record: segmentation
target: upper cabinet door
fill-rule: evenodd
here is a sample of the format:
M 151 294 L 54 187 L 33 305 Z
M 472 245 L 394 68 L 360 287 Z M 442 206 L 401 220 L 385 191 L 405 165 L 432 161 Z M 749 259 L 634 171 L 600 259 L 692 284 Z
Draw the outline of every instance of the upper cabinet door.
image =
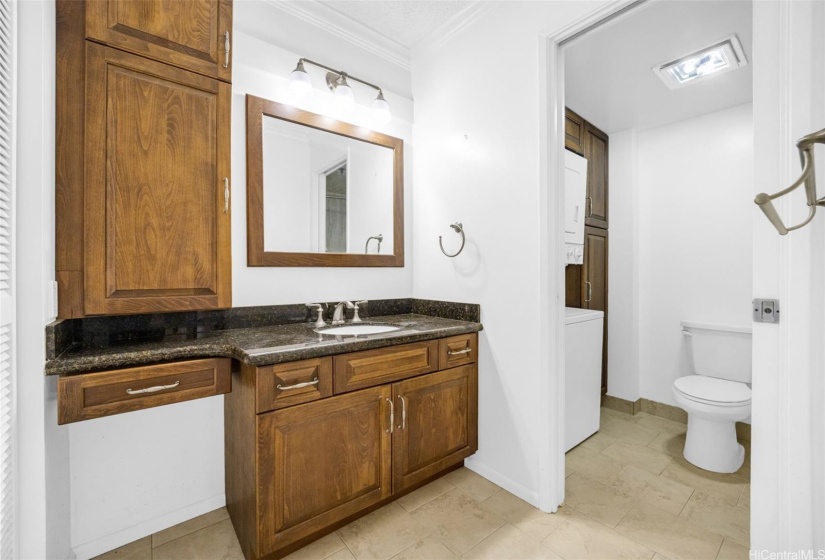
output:
M 87 38 L 185 69 L 226 81 L 231 81 L 232 45 L 232 0 L 86 0 L 86 34 Z
M 585 126 L 584 121 L 580 116 L 571 110 L 566 108 L 565 113 L 565 148 L 583 156 L 584 151 L 584 147 L 583 143 Z
M 224 308 L 231 306 L 230 202 L 230 117 L 231 85 L 219 81 L 87 41 L 87 75 L 85 155 L 86 178 L 84 224 L 85 272 L 85 314 L 120 314 Z
M 600 130 L 593 126 L 589 122 L 585 122 L 584 133 L 584 157 L 588 160 L 587 175 L 586 225 L 604 229 L 608 229 L 608 136 Z

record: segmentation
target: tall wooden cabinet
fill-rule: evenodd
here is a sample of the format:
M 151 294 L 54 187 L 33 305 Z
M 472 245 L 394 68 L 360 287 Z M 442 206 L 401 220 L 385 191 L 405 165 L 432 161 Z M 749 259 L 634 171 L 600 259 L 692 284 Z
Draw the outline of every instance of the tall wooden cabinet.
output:
M 57 0 L 57 16 L 56 264 L 58 284 L 59 318 L 225 308 L 231 306 L 230 173 L 231 59 L 226 55 L 230 45 L 222 40 L 231 37 L 231 2 L 224 0 Z
M 566 306 L 600 310 L 605 311 L 602 364 L 602 393 L 607 391 L 607 324 L 608 302 L 608 214 L 609 183 L 608 179 L 609 157 L 609 139 L 606 134 L 574 112 L 567 108 L 565 126 L 565 147 L 587 158 L 587 185 L 585 209 L 584 265 L 566 265 Z

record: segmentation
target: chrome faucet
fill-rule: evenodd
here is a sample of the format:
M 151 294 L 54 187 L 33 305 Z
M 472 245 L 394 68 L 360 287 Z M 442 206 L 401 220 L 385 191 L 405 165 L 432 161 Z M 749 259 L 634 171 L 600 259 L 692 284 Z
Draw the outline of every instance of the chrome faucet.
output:
M 344 316 L 344 307 L 351 309 L 355 307 L 352 302 L 348 301 L 342 301 L 335 306 L 332 322 L 332 325 L 339 325 L 345 323 Z

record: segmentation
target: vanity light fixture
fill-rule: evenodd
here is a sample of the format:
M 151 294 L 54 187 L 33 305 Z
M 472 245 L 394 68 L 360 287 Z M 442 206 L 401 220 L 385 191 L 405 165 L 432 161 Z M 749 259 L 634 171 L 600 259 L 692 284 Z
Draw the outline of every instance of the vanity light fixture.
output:
M 374 120 L 382 124 L 389 122 L 391 118 L 390 106 L 385 99 L 381 88 L 375 85 L 341 71 L 334 69 L 322 64 L 302 57 L 290 77 L 290 89 L 301 97 L 308 97 L 311 93 L 311 81 L 304 65 L 309 64 L 327 70 L 326 79 L 327 86 L 334 95 L 336 102 L 344 108 L 349 108 L 353 106 L 355 101 L 353 91 L 347 80 L 353 80 L 376 90 L 377 96 L 372 103 L 371 107 Z
M 741 43 L 736 35 L 733 35 L 672 61 L 651 68 L 670 89 L 677 89 L 711 75 L 716 75 L 730 71 L 748 64 Z

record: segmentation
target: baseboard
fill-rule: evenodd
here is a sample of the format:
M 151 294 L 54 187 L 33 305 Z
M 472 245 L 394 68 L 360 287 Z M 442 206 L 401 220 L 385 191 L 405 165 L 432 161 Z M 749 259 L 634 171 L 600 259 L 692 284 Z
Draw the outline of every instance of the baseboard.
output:
M 602 407 L 618 411 L 630 415 L 634 415 L 641 411 L 641 403 L 642 399 L 637 399 L 636 402 L 605 394 L 602 396 L 601 405 Z
M 225 506 L 226 502 L 225 494 L 221 494 L 196 503 L 102 537 L 73 547 L 73 551 L 77 560 L 87 560 L 94 557 L 178 524 Z
M 533 491 L 479 462 L 472 457 L 465 459 L 465 467 L 476 473 L 533 506 L 538 508 L 539 500 L 539 495 L 537 491 Z
M 642 397 L 641 402 L 641 411 L 645 412 L 652 415 L 683 423 L 687 423 L 687 413 L 682 409 L 675 406 L 662 403 L 648 399 Z

